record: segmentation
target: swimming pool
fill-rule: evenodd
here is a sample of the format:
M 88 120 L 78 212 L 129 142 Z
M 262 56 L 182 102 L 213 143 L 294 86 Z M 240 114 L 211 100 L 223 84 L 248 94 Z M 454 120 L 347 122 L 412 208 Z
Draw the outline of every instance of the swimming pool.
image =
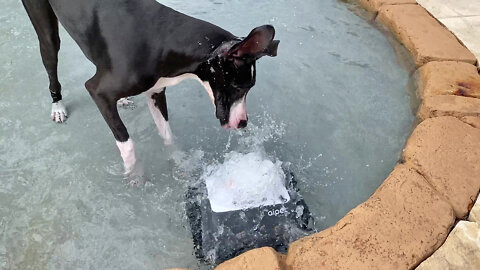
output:
M 220 128 L 207 94 L 198 83 L 189 80 L 167 90 L 171 126 L 175 137 L 176 149 L 167 149 L 158 135 L 143 96 L 135 97 L 136 109 L 121 110 L 122 117 L 138 147 L 137 151 L 150 181 L 142 188 L 129 188 L 122 177 L 123 169 L 117 148 L 108 128 L 83 85 L 94 73 L 94 66 L 86 60 L 73 40 L 62 30 L 59 75 L 63 88 L 64 100 L 70 111 L 70 117 L 65 125 L 57 125 L 49 120 L 50 106 L 47 77 L 41 63 L 36 35 L 19 1 L 6 0 L 0 15 L 0 192 L 0 267 L 10 269 L 160 269 L 166 267 L 201 267 L 194 256 L 191 235 L 185 213 L 185 193 L 192 180 L 197 178 L 206 166 L 223 162 L 224 157 L 233 151 L 247 153 L 261 149 L 272 161 L 280 161 L 296 174 L 299 188 L 315 218 L 318 230 L 331 226 L 347 212 L 370 195 L 390 172 L 397 160 L 413 121 L 406 89 L 408 74 L 397 64 L 392 47 L 379 31 L 351 12 L 343 2 L 306 0 L 301 2 L 283 1 L 244 1 L 199 0 L 194 3 L 185 1 L 159 1 L 182 12 L 214 23 L 240 36 L 247 35 L 253 27 L 264 24 L 273 24 L 281 41 L 277 58 L 262 58 L 257 65 L 257 84 L 248 95 L 249 126 L 245 131 L 227 132 Z

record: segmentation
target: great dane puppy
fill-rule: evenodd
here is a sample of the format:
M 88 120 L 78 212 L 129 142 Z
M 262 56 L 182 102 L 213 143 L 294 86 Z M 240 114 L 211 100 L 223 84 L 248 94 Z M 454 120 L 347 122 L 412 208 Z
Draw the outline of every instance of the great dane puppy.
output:
M 165 96 L 166 87 L 174 85 L 187 78 L 193 78 L 204 86 L 215 108 L 215 114 L 223 127 L 232 129 L 243 128 L 247 125 L 246 98 L 248 91 L 254 86 L 256 78 L 255 62 L 262 56 L 276 56 L 279 41 L 274 40 L 275 31 L 273 26 L 267 25 L 254 28 L 246 38 L 240 38 L 215 25 L 186 15 L 176 11 L 153 0 L 22 0 L 39 39 L 41 56 L 49 78 L 49 89 L 53 100 L 51 117 L 55 122 L 62 123 L 67 119 L 67 110 L 62 103 L 61 86 L 58 80 L 57 71 L 58 53 L 60 46 L 58 27 L 59 21 L 79 46 L 85 55 L 96 67 L 96 74 L 84 84 L 114 135 L 124 163 L 126 174 L 134 172 L 138 162 L 135 153 L 135 147 L 117 110 L 117 102 L 122 99 L 142 93 L 146 94 L 148 104 L 159 132 L 166 144 L 172 143 L 172 136 L 168 121 L 167 103 Z

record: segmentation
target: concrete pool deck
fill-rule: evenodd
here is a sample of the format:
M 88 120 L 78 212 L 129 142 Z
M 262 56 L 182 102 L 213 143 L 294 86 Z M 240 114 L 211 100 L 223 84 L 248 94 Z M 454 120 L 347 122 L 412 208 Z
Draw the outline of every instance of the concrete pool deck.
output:
M 480 59 L 480 1 L 468 0 L 418 0 L 418 3 L 428 11 L 459 38 L 466 47 L 475 55 L 477 59 Z
M 418 122 L 406 144 L 401 159 L 387 178 L 369 199 L 352 210 L 332 227 L 292 243 L 287 254 L 280 254 L 268 247 L 252 250 L 220 265 L 216 269 L 415 269 L 480 269 L 480 200 L 476 202 L 480 188 L 480 76 L 478 72 L 478 63 L 480 43 L 480 2 L 464 0 L 446 1 L 419 0 L 420 5 L 414 0 L 358 0 L 361 6 L 375 13 L 376 21 L 388 28 L 393 34 L 408 50 L 412 56 L 417 69 L 418 84 L 417 95 L 421 102 L 417 115 Z

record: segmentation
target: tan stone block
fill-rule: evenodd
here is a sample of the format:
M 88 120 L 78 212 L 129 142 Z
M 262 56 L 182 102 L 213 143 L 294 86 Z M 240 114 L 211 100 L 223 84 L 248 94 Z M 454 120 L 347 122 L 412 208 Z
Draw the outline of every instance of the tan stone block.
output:
M 480 98 L 480 76 L 478 73 L 476 66 L 464 62 L 446 61 L 440 62 L 434 61 L 426 64 L 419 68 L 420 80 L 418 89 L 420 97 L 439 95 L 454 95 L 470 97 Z
M 468 220 L 480 224 L 480 199 L 477 199 L 476 203 L 475 203 L 470 212 Z
M 283 256 L 275 251 L 273 248 L 268 247 L 260 248 L 248 251 L 238 256 L 219 265 L 215 270 L 282 270 L 286 268 L 283 265 Z
M 480 269 L 480 225 L 473 222 L 460 221 L 452 231 L 443 245 L 433 255 L 418 266 L 415 270 L 436 270 L 440 269 L 459 270 L 476 270 Z
M 480 189 L 480 129 L 475 128 L 453 117 L 440 117 L 427 119 L 418 125 L 407 142 L 403 155 L 405 162 L 419 171 L 426 179 L 452 206 L 456 214 L 459 219 L 464 219 L 468 213 L 469 207 L 475 199 Z
M 428 184 L 424 178 L 413 169 L 403 165 L 398 165 L 373 195 L 366 201 L 351 211 L 334 226 L 324 231 L 291 243 L 286 262 L 288 269 L 391 269 L 410 269 L 422 261 L 441 245 L 447 236 L 454 221 L 454 214 L 450 205 Z
M 480 34 L 480 1 L 474 0 L 419 0 L 418 3 L 428 10 L 428 11 L 459 38 L 462 42 L 477 58 L 477 60 L 480 59 Z
M 425 98 L 420 106 L 418 113 L 418 117 L 422 120 L 429 118 L 444 116 L 452 116 L 457 117 L 472 116 L 476 117 L 480 116 L 480 99 L 457 96 L 450 96 L 444 95 L 442 96 L 430 96 Z
M 453 34 L 444 27 L 423 8 L 418 5 L 384 5 L 379 8 L 378 20 L 391 30 L 391 31 L 407 48 L 411 53 L 415 60 L 417 66 L 421 66 L 430 61 L 460 61 L 475 64 L 476 60 L 475 56 L 459 42 Z
M 466 123 L 476 128 L 480 128 L 480 117 L 466 116 L 459 119 Z
M 386 5 L 403 4 L 417 4 L 416 0 L 359 0 L 359 4 L 367 10 L 377 12 L 382 5 Z

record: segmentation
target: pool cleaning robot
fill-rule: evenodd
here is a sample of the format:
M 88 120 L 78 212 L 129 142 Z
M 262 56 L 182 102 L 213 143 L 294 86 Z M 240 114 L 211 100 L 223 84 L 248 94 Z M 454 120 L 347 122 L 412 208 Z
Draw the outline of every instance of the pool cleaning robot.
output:
M 303 198 L 299 195 L 294 174 L 281 167 L 280 163 L 274 163 L 268 160 L 264 160 L 254 153 L 243 155 L 236 153 L 237 157 L 231 158 L 219 168 L 206 173 L 196 186 L 190 187 L 187 193 L 186 211 L 191 227 L 196 256 L 205 262 L 215 265 L 232 258 L 250 249 L 266 246 L 272 247 L 278 251 L 285 252 L 289 243 L 313 232 L 313 219 Z M 241 155 L 240 165 L 238 159 Z

